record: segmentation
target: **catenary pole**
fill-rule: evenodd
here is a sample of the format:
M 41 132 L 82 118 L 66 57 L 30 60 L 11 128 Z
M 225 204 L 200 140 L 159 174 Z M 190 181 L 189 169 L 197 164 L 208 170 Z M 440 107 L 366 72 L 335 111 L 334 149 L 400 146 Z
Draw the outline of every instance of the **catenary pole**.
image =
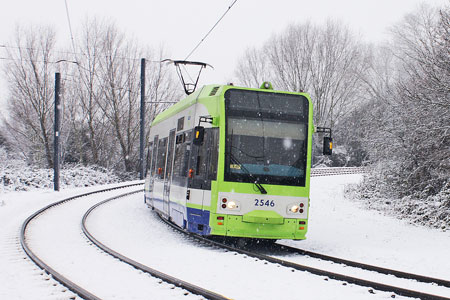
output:
M 60 132 L 60 113 L 61 109 L 60 98 L 60 73 L 55 73 L 55 103 L 54 118 L 55 116 L 54 125 L 54 182 L 54 190 L 59 192 L 60 188 L 60 148 L 59 144 Z
M 141 86 L 141 93 L 140 116 L 140 156 L 139 160 L 140 172 L 140 180 L 144 179 L 145 166 L 144 161 L 145 143 L 144 145 L 145 133 L 145 67 L 146 63 L 145 58 L 141 58 L 141 76 L 140 80 Z

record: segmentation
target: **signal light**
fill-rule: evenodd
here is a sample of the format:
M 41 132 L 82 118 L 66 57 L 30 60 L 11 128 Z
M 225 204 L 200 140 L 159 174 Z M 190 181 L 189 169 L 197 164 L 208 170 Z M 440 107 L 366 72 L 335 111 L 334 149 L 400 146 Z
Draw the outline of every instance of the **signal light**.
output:
M 225 225 L 223 224 L 225 223 L 221 222 L 216 223 L 219 225 Z
M 226 204 L 222 204 L 222 208 L 224 209 L 228 206 Z
M 300 221 L 299 224 L 301 225 L 305 225 L 307 223 L 304 221 Z
M 219 216 L 218 215 L 217 220 L 224 220 L 224 216 Z
M 303 213 L 304 211 L 305 210 L 301 209 L 300 208 L 299 213 Z
M 332 155 L 333 144 L 332 139 L 331 137 L 324 137 L 323 151 L 323 155 Z
M 302 209 L 304 207 L 304 203 L 300 203 L 299 207 L 300 206 Z
M 158 168 L 158 174 L 159 176 L 162 172 L 162 168 Z
M 302 226 L 303 227 L 299 227 L 300 230 L 304 230 L 306 228 Z
M 226 197 L 225 199 L 224 197 L 222 200 L 222 203 L 226 203 L 227 201 Z
M 189 169 L 189 175 L 188 173 L 189 178 L 193 178 L 194 170 L 193 169 Z

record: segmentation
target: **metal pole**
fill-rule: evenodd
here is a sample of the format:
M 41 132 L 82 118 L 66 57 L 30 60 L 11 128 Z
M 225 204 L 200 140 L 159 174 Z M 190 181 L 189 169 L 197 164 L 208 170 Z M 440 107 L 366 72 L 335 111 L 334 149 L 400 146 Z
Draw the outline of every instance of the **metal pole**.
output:
M 54 190 L 59 192 L 60 188 L 60 149 L 59 145 L 60 129 L 60 113 L 61 109 L 60 100 L 60 73 L 55 73 L 55 105 L 54 118 L 55 116 L 54 125 Z
M 140 180 L 144 179 L 145 168 L 144 159 L 145 146 L 144 142 L 145 136 L 145 62 L 146 64 L 145 58 L 141 58 L 141 91 L 140 124 Z

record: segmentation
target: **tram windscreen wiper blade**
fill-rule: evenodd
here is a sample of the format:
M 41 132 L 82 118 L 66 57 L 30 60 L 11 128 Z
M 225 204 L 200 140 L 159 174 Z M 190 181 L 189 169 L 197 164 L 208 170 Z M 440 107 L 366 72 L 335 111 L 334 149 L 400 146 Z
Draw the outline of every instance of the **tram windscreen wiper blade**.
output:
M 257 183 L 256 178 L 254 182 L 254 183 L 257 188 L 258 188 L 262 195 L 263 194 L 267 194 L 267 192 L 263 186 L 258 182 Z M 252 176 L 251 174 L 248 175 Z
M 266 189 L 262 186 L 250 171 L 237 160 L 231 152 L 229 153 L 232 161 L 240 166 L 240 167 L 253 181 L 253 182 L 258 189 L 261 193 L 262 194 L 267 194 L 267 193 Z

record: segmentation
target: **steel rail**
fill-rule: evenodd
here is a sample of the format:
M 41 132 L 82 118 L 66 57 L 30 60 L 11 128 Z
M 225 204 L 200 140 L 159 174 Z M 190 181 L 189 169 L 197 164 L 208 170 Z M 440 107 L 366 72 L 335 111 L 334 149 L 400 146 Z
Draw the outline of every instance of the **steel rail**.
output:
M 305 271 L 315 275 L 324 276 L 336 280 L 358 285 L 373 288 L 371 289 L 387 292 L 391 292 L 401 296 L 411 297 L 426 300 L 450 300 L 450 299 L 442 296 L 434 295 L 384 284 L 345 275 L 324 270 L 298 264 L 262 254 L 252 252 L 214 241 L 193 233 L 188 232 L 175 225 L 160 215 L 158 214 L 161 220 L 176 230 L 188 235 L 193 238 L 216 247 L 222 248 L 262 260 L 277 264 L 297 270 L 301 271 Z
M 112 201 L 141 191 L 142 190 L 132 192 L 109 198 L 94 205 L 86 211 L 82 219 L 82 230 L 88 239 L 99 248 L 108 254 L 118 259 L 123 262 L 128 264 L 135 268 L 176 286 L 184 289 L 196 294 L 212 300 L 223 300 L 230 299 L 219 294 L 200 287 L 154 269 L 142 264 L 119 253 L 110 248 L 95 238 L 89 231 L 86 226 L 86 222 L 91 212 L 100 206 Z
M 426 283 L 434 283 L 438 285 L 450 288 L 450 281 L 442 279 L 430 277 L 425 276 L 386 268 L 376 266 L 334 257 L 302 249 L 289 246 L 282 244 L 276 244 L 281 249 L 297 253 L 319 259 L 345 265 L 362 269 L 376 272 L 387 275 L 393 275 L 399 278 L 417 280 L 415 281 Z
M 55 280 L 59 282 L 65 286 L 70 290 L 82 298 L 86 299 L 99 300 L 100 298 L 91 293 L 73 282 L 64 276 L 48 265 L 33 252 L 27 242 L 26 234 L 28 226 L 31 221 L 46 211 L 61 204 L 83 197 L 98 193 L 110 191 L 129 187 L 138 185 L 142 185 L 144 183 L 136 183 L 117 187 L 104 189 L 81 194 L 64 199 L 51 204 L 44 207 L 34 213 L 26 219 L 22 225 L 20 233 L 20 242 L 23 249 L 27 255 L 36 265 L 47 273 L 51 275 Z

